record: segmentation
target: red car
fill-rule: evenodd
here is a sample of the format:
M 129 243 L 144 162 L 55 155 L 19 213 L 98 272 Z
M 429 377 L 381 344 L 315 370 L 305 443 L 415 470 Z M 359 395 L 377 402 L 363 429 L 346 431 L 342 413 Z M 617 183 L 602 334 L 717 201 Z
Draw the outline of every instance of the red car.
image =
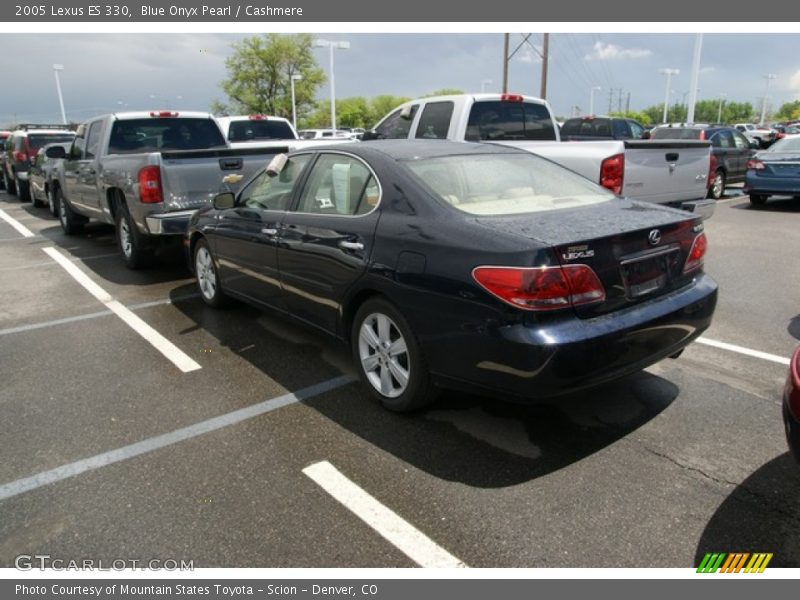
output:
M 791 451 L 795 459 L 800 463 L 800 347 L 798 347 L 793 354 L 790 364 L 789 372 L 784 392 L 783 413 L 787 439 Z

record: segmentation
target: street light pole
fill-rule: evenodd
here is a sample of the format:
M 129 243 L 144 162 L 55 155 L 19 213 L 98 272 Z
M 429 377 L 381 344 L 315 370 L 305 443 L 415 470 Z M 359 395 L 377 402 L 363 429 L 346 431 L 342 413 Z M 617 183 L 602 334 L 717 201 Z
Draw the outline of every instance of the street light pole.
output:
M 316 47 L 329 47 L 330 88 L 331 90 L 331 126 L 334 137 L 336 133 L 336 119 L 335 96 L 334 54 L 335 49 L 350 49 L 350 42 L 346 41 L 333 41 L 322 39 L 316 39 L 314 45 Z
M 296 131 L 297 128 L 296 109 L 295 86 L 295 81 L 302 80 L 302 76 L 298 75 L 291 75 L 291 91 L 292 113 L 292 120 L 293 126 Z
M 727 96 L 727 94 L 725 93 L 719 93 L 720 99 L 718 111 L 718 116 L 717 123 L 721 123 L 721 117 L 724 100 Z
M 63 98 L 60 83 L 59 75 L 59 71 L 62 71 L 64 68 L 63 64 L 53 64 L 53 68 L 55 76 L 56 83 L 58 96 L 59 100 L 62 119 L 62 124 L 67 124 Z
M 589 115 L 594 115 L 594 95 L 595 91 L 600 91 L 602 88 L 599 86 L 594 86 L 590 88 L 590 91 Z
M 677 75 L 680 73 L 679 69 L 667 68 L 659 69 L 659 73 L 666 75 L 666 86 L 664 106 L 663 117 L 662 122 L 667 123 L 671 79 L 672 75 Z
M 766 79 L 766 87 L 762 105 L 762 111 L 759 125 L 763 126 L 766 117 L 767 103 L 769 92 L 770 82 L 778 77 L 774 74 L 767 74 L 762 76 Z

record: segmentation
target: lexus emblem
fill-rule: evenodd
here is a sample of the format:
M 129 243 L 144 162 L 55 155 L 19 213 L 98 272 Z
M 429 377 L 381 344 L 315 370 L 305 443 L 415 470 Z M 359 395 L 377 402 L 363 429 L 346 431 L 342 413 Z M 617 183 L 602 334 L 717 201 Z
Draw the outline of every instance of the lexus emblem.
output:
M 661 233 L 658 229 L 654 229 L 649 232 L 648 239 L 649 243 L 654 246 L 659 244 L 661 237 Z

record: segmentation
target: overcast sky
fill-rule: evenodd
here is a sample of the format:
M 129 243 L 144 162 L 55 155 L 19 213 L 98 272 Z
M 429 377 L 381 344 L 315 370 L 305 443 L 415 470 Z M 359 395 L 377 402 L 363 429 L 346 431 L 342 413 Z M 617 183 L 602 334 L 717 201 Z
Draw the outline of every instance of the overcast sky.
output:
M 179 108 L 206 111 L 214 99 L 226 100 L 218 84 L 225 76 L 224 59 L 231 54 L 231 43 L 243 36 L 232 34 L 5 34 L 0 37 L 0 55 L 6 57 L 2 71 L 3 100 L 0 104 L 0 122 L 60 120 L 52 63 L 62 63 L 61 81 L 68 118 L 79 121 L 100 113 L 123 109 Z M 446 86 L 476 93 L 484 80 L 491 79 L 485 90 L 498 92 L 502 78 L 502 34 L 349 34 L 319 34 L 321 38 L 350 40 L 350 50 L 336 50 L 336 97 L 387 94 L 418 96 Z M 614 108 L 618 103 L 617 88 L 623 89 L 623 107 L 629 92 L 631 110 L 663 102 L 666 81 L 657 71 L 665 67 L 681 69 L 673 79 L 672 102 L 681 102 L 688 91 L 695 34 L 551 34 L 548 97 L 558 115 L 569 115 L 575 105 L 585 114 L 589 108 L 589 91 L 592 86 L 603 87 L 595 96 L 595 113 L 608 111 L 609 90 L 614 89 Z M 768 72 L 777 75 L 768 93 L 774 106 L 800 97 L 800 34 L 705 34 L 703 44 L 699 98 L 718 98 L 724 92 L 730 100 L 749 101 L 760 107 Z M 539 96 L 540 60 L 535 50 L 524 44 L 510 66 L 510 91 Z M 329 59 L 325 48 L 314 50 L 319 64 L 327 71 Z M 512 51 L 522 40 L 522 34 L 511 34 Z M 534 33 L 530 39 L 536 47 L 541 47 L 542 34 Z M 330 98 L 327 85 L 320 90 L 319 98 Z

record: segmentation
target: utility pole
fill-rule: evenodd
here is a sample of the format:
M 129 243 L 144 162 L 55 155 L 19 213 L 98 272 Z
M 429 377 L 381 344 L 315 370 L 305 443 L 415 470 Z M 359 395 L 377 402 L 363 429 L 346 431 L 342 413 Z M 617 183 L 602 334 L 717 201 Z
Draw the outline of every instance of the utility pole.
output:
M 613 88 L 609 88 L 609 96 L 608 111 L 609 115 L 612 111 L 613 103 Z
M 544 33 L 543 36 L 542 68 L 541 75 L 541 98 L 546 100 L 547 92 L 548 62 L 549 48 L 549 33 Z
M 618 88 L 618 112 L 622 112 L 622 94 L 623 90 L 622 88 Z
M 503 76 L 502 83 L 502 92 L 507 94 L 508 90 L 508 67 L 509 39 L 509 33 L 505 33 L 504 36 Z
M 768 97 L 769 93 L 770 81 L 775 79 L 778 77 L 774 74 L 767 74 L 762 77 L 766 79 L 766 87 L 762 105 L 762 111 L 760 120 L 758 124 L 763 126 L 766 118 Z
M 627 94 L 626 103 L 625 114 L 627 115 L 630 111 L 630 104 L 631 94 L 630 90 Z

